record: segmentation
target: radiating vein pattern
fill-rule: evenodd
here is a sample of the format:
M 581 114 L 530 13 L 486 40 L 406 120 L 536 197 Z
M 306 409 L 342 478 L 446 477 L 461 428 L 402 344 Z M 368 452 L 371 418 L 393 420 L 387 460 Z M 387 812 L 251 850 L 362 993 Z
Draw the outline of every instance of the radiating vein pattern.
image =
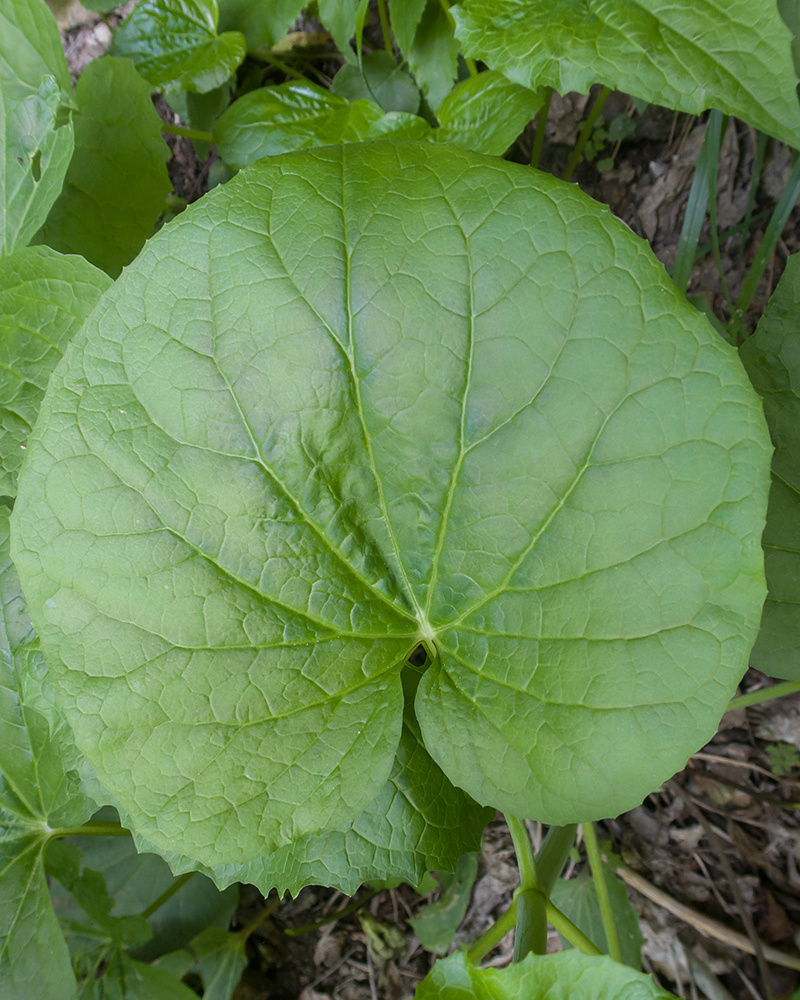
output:
M 558 823 L 617 813 L 667 778 L 710 734 L 746 663 L 764 594 L 759 538 L 767 490 L 768 444 L 758 402 L 734 354 L 674 291 L 645 245 L 580 192 L 530 170 L 436 146 L 385 143 L 288 155 L 253 165 L 159 234 L 104 298 L 53 379 L 19 490 L 16 558 L 77 739 L 144 837 L 163 851 L 176 850 L 220 871 L 252 863 L 289 888 L 317 871 L 310 854 L 353 849 L 363 870 L 365 843 L 396 845 L 382 864 L 414 873 L 422 863 L 413 836 L 436 858 L 440 815 L 424 789 L 443 785 L 443 809 L 466 809 L 451 781 L 484 804 Z M 437 649 L 417 688 L 409 689 L 403 663 L 422 638 Z M 401 838 L 378 817 L 386 808 L 406 830 Z

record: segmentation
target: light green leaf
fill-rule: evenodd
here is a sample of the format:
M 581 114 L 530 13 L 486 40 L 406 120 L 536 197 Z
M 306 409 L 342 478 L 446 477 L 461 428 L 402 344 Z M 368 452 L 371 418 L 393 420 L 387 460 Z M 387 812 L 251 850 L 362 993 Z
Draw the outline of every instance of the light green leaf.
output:
M 141 0 L 126 21 L 114 32 L 111 55 L 130 58 L 141 75 L 157 90 L 180 89 L 203 93 L 221 86 L 233 73 L 246 55 L 246 39 L 239 31 L 217 33 L 218 12 L 216 0 Z
M 656 986 L 651 977 L 623 966 L 606 956 L 590 957 L 574 950 L 567 952 L 540 956 L 529 954 L 522 962 L 513 964 L 504 969 L 483 969 L 469 964 L 462 952 L 437 961 L 432 970 L 415 991 L 413 1000 L 676 1000 L 674 995 Z
M 65 711 L 89 760 L 139 832 L 162 852 L 177 850 L 207 865 L 244 864 L 310 836 L 346 830 L 380 793 L 395 763 L 404 713 L 403 666 L 422 643 L 432 653 L 412 702 L 426 748 L 450 781 L 484 804 L 558 825 L 619 813 L 642 799 L 712 735 L 746 665 L 765 594 L 760 538 L 768 499 L 770 444 L 760 405 L 735 353 L 673 287 L 648 247 L 601 206 L 570 186 L 525 167 L 432 143 L 355 144 L 261 160 L 154 236 L 86 321 L 51 379 L 19 481 L 13 552 Z
M 770 676 L 800 681 L 800 320 L 800 255 L 793 255 L 788 259 L 786 268 L 754 335 L 741 346 L 740 356 L 754 386 L 763 398 L 765 414 L 775 448 L 766 528 L 762 539 L 769 592 L 764 608 L 760 632 L 751 656 L 751 664 Z
M 0 12 L 0 253 L 8 253 L 25 246 L 44 220 L 61 187 L 73 150 L 73 133 L 68 110 L 61 104 L 71 93 L 71 82 L 55 20 L 43 0 L 6 0 Z
M 350 101 L 363 100 L 372 101 L 387 112 L 403 112 L 415 114 L 419 111 L 420 94 L 412 77 L 397 63 L 392 55 L 384 51 L 378 51 L 363 56 L 360 65 L 345 64 L 335 75 L 330 88 L 332 92 Z
M 219 32 L 236 31 L 240 32 L 245 36 L 248 47 L 252 49 L 268 49 L 283 39 L 306 5 L 306 0 L 237 0 L 219 0 L 219 21 L 218 28 Z
M 550 894 L 551 901 L 576 924 L 605 954 L 608 950 L 606 936 L 594 880 L 586 868 L 575 879 L 557 879 Z M 613 915 L 619 938 L 623 963 L 637 970 L 641 969 L 642 936 L 638 917 L 629 900 L 626 887 L 609 866 L 604 864 L 603 869 L 609 893 Z M 566 950 L 573 946 L 561 935 L 562 947 Z
M 17 574 L 9 555 L 8 510 L 0 507 L 0 727 L 4 735 L 0 749 L 0 976 L 4 997 L 35 997 L 45 1000 L 70 1000 L 78 995 L 67 948 L 51 905 L 43 865 L 45 847 L 53 829 L 81 823 L 92 813 L 93 805 L 82 794 L 74 766 L 77 753 L 65 722 L 51 730 L 46 718 L 30 703 L 19 698 L 25 654 L 42 655 L 31 649 L 31 627 Z
M 241 97 L 217 121 L 214 134 L 219 154 L 230 165 L 241 168 L 263 156 L 333 144 L 359 142 L 391 136 L 401 139 L 419 138 L 428 134 L 430 129 L 427 123 L 415 115 L 400 113 L 383 113 L 379 106 L 369 101 L 358 100 L 351 103 L 344 98 L 312 84 L 292 82 L 254 91 Z
M 355 60 L 355 54 L 350 44 L 351 39 L 356 38 L 358 43 L 368 5 L 368 0 L 318 0 L 319 18 L 331 34 L 338 48 L 351 63 Z M 357 47 L 360 53 L 360 41 Z
M 444 98 L 452 89 L 457 73 L 457 60 L 459 52 L 459 43 L 455 40 L 452 14 L 445 10 L 441 0 L 428 0 L 416 30 L 413 43 L 404 52 L 416 80 L 432 109 L 436 111 Z
M 400 50 L 405 55 L 412 46 L 416 32 L 426 6 L 426 0 L 390 0 L 390 11 L 391 27 Z
M 111 282 L 107 276 L 79 257 L 65 257 L 45 247 L 30 247 L 0 258 L 0 495 L 14 496 L 16 492 L 16 477 L 25 452 L 28 435 L 34 424 L 49 376 L 60 358 L 67 343 Z
M 245 952 L 245 940 L 239 934 L 229 933 L 216 927 L 208 927 L 191 942 L 191 949 L 197 957 L 197 963 L 204 987 L 203 996 L 204 1000 L 229 1000 L 239 982 L 248 962 Z
M 166 196 L 172 187 L 165 165 L 171 153 L 161 134 L 161 121 L 152 104 L 149 88 L 128 59 L 105 57 L 90 63 L 77 82 L 76 97 L 79 108 L 74 117 L 76 148 L 66 176 L 65 185 L 35 240 L 62 252 L 79 254 L 115 278 L 125 266 L 133 260 L 152 233 Z
M 478 870 L 477 854 L 469 853 L 460 856 L 455 873 L 440 872 L 438 881 L 442 891 L 440 898 L 423 908 L 417 917 L 408 921 L 425 950 L 440 954 L 446 953 L 452 945 L 458 928 L 465 916 Z
M 441 127 L 430 134 L 436 141 L 451 142 L 466 149 L 491 155 L 502 155 L 543 105 L 543 96 L 515 83 L 496 71 L 488 71 L 460 82 L 442 101 L 437 113 Z
M 521 0 L 463 0 L 451 10 L 457 25 L 456 34 L 467 56 L 481 59 L 517 82 L 532 88 L 551 86 L 561 94 L 573 90 L 585 93 L 593 83 L 602 83 L 649 101 L 696 115 L 711 107 L 734 115 L 796 147 L 800 147 L 800 112 L 795 91 L 797 80 L 792 64 L 790 33 L 781 20 L 774 0 L 730 0 L 722 7 L 710 0 L 668 5 L 657 0 Z

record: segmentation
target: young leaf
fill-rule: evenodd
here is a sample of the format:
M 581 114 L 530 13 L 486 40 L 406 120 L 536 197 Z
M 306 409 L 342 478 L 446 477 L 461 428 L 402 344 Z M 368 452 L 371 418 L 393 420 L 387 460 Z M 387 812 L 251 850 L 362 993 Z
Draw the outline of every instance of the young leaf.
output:
M 412 45 L 426 6 L 426 0 L 390 0 L 391 28 L 402 53 L 406 55 Z
M 0 255 L 25 246 L 44 220 L 61 187 L 73 150 L 73 132 L 68 111 L 61 106 L 72 90 L 69 73 L 55 20 L 43 0 L 7 0 L 0 11 Z
M 421 643 L 431 655 L 413 702 L 425 746 L 450 781 L 484 804 L 558 825 L 617 813 L 641 800 L 711 736 L 745 666 L 765 595 L 760 540 L 768 492 L 770 445 L 759 402 L 735 354 L 671 285 L 649 249 L 604 208 L 566 184 L 527 168 L 428 143 L 368 143 L 263 159 L 159 232 L 96 307 L 52 377 L 21 475 L 15 513 L 15 557 L 64 707 L 85 753 L 140 833 L 163 851 L 177 850 L 208 865 L 248 862 L 308 836 L 346 829 L 379 793 L 392 769 L 403 724 L 403 665 Z
M 318 6 L 320 19 L 324 25 L 330 32 L 338 48 L 351 63 L 355 60 L 355 55 L 349 41 L 359 34 L 359 26 L 362 25 L 367 10 L 368 0 L 318 0 Z
M 136 256 L 153 229 L 171 185 L 165 166 L 170 152 L 161 135 L 161 120 L 153 107 L 148 86 L 128 59 L 106 57 L 90 62 L 76 84 L 78 109 L 74 117 L 76 147 L 63 188 L 36 239 L 64 253 L 78 253 L 114 277 Z
M 20 700 L 20 687 L 25 653 L 30 651 L 31 629 L 17 574 L 9 555 L 8 510 L 0 507 L 0 727 L 4 733 L 0 753 L 0 966 L 5 995 L 19 997 L 35 996 L 44 1000 L 70 1000 L 78 995 L 67 948 L 51 905 L 43 865 L 44 850 L 53 829 L 83 823 L 95 807 L 82 793 L 74 765 L 75 751 L 66 723 L 51 731 L 46 718 L 31 703 Z
M 573 90 L 585 93 L 593 83 L 601 83 L 655 103 L 696 115 L 712 106 L 740 118 L 796 147 L 800 147 L 800 112 L 795 91 L 797 81 L 792 62 L 790 33 L 781 20 L 775 0 L 730 0 L 722 7 L 710 0 L 699 0 L 690 4 L 666 4 L 651 0 L 612 2 L 608 0 L 586 0 L 578 6 L 570 0 L 464 0 L 452 9 L 457 34 L 466 55 L 483 60 L 515 81 L 533 88 L 551 85 L 560 94 Z
M 60 359 L 66 345 L 111 282 L 107 276 L 80 257 L 65 257 L 46 247 L 30 247 L 0 258 L 0 495 L 12 496 L 16 495 L 16 478 L 50 373 Z
M 346 64 L 334 76 L 330 91 L 350 101 L 368 100 L 376 104 L 386 112 L 403 112 L 415 114 L 419 111 L 420 93 L 412 77 L 397 63 L 392 55 L 384 51 L 378 51 L 363 56 L 360 65 Z
M 384 114 L 379 106 L 369 101 L 359 100 L 351 102 L 316 85 L 297 82 L 291 82 L 254 91 L 241 97 L 217 121 L 213 135 L 220 155 L 230 165 L 241 168 L 263 156 L 326 145 L 367 141 L 391 135 L 403 139 L 419 138 L 431 132 L 428 124 L 416 115 L 397 113 Z
M 437 141 L 454 143 L 462 148 L 491 155 L 502 155 L 541 108 L 544 100 L 542 95 L 511 81 L 498 71 L 488 71 L 460 82 L 441 102 L 437 114 L 441 127 L 430 134 Z
M 428 0 L 416 30 L 413 42 L 404 53 L 419 86 L 434 112 L 451 89 L 457 74 L 458 43 L 454 37 L 452 14 L 445 10 L 441 0 Z
M 477 854 L 470 853 L 460 856 L 455 874 L 440 871 L 438 880 L 442 891 L 441 897 L 424 908 L 417 917 L 408 921 L 416 934 L 425 950 L 440 954 L 446 953 L 453 944 L 456 932 L 467 911 L 473 886 L 478 872 Z
M 800 256 L 794 255 L 788 259 L 785 271 L 755 332 L 741 347 L 740 356 L 755 388 L 763 396 L 765 413 L 775 449 L 766 528 L 762 540 L 769 593 L 765 604 L 760 631 L 751 655 L 751 664 L 771 676 L 792 680 L 800 679 L 800 484 L 800 342 L 798 316 L 800 305 Z
M 231 76 L 246 55 L 246 39 L 239 31 L 232 31 L 217 35 L 217 0 L 142 0 L 123 24 L 115 31 L 111 51 L 112 56 L 130 57 L 138 71 L 155 90 L 180 89 L 202 93 L 219 87 Z
M 250 0 L 219 0 L 219 19 L 218 30 L 222 32 L 235 31 L 240 32 L 245 36 L 248 47 L 252 49 L 270 49 L 285 36 L 306 5 L 306 0 L 271 0 L 267 3 Z
M 237 934 L 227 932 L 219 928 L 209 927 L 197 936 L 191 943 L 190 948 L 197 957 L 197 963 L 204 987 L 203 996 L 204 1000 L 229 1000 L 239 982 L 248 962 L 245 952 L 245 940 Z
M 416 989 L 413 1000 L 676 1000 L 674 995 L 656 986 L 650 977 L 630 969 L 605 956 L 589 957 L 575 950 L 542 956 L 530 954 L 521 962 L 513 964 L 504 969 L 483 969 L 468 963 L 462 952 L 437 961 L 429 974 Z
M 112 952 L 102 970 L 102 974 L 92 985 L 91 1000 L 197 1000 L 197 994 L 179 980 L 163 970 L 133 959 L 122 950 L 118 949 Z

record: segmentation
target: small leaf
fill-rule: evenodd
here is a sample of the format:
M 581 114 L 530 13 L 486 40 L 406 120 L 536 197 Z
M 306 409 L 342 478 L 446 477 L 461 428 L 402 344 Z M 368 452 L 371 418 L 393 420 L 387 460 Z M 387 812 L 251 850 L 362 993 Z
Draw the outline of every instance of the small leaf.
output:
M 365 100 L 349 101 L 313 84 L 292 82 L 253 91 L 239 99 L 218 120 L 213 133 L 220 156 L 233 167 L 241 168 L 263 156 L 326 145 L 366 141 L 390 135 L 400 139 L 420 138 L 431 130 L 426 122 L 415 115 L 399 113 L 384 114 L 376 104 Z
M 585 94 L 593 83 L 600 83 L 667 107 L 696 115 L 711 107 L 736 116 L 796 147 L 800 147 L 800 112 L 795 91 L 798 82 L 792 64 L 790 32 L 781 21 L 775 0 L 730 0 L 722 7 L 710 0 L 698 0 L 690 4 L 665 4 L 657 0 L 586 0 L 578 5 L 570 0 L 465 0 L 451 9 L 465 55 L 480 59 L 519 83 L 534 88 L 551 85 L 559 94 L 574 90 Z
M 405 56 L 410 49 L 412 45 L 426 6 L 426 0 L 390 0 L 390 7 L 391 27 L 401 51 Z
M 462 855 L 459 859 L 455 874 L 440 872 L 438 881 L 443 893 L 439 899 L 423 908 L 416 918 L 408 920 L 425 950 L 440 954 L 446 953 L 452 945 L 458 928 L 465 916 L 469 903 L 473 885 L 477 876 L 478 868 L 477 854 L 470 853 Z
M 349 41 L 358 36 L 367 10 L 368 0 L 318 0 L 319 17 L 323 24 L 330 32 L 338 48 L 351 63 L 355 60 L 355 55 Z
M 73 131 L 68 112 L 61 103 L 72 95 L 69 73 L 55 20 L 43 0 L 6 0 L 0 12 L 0 253 L 10 253 L 25 246 L 44 220 L 61 187 L 73 150 Z
M 461 81 L 441 102 L 437 114 L 441 127 L 430 134 L 436 141 L 451 142 L 466 149 L 491 155 L 502 155 L 543 105 L 543 96 L 509 80 L 499 72 L 488 71 Z
M 147 238 L 151 236 L 171 185 L 165 165 L 170 153 L 161 135 L 161 120 L 153 107 L 148 86 L 136 72 L 129 60 L 106 57 L 91 62 L 77 82 L 76 97 L 79 108 L 74 117 L 76 148 L 66 176 L 65 184 L 36 239 L 63 253 L 77 253 L 115 278 L 138 254 Z
M 240 980 L 248 961 L 245 951 L 245 941 L 239 934 L 229 933 L 222 929 L 209 927 L 192 940 L 190 948 L 197 958 L 197 964 L 203 983 L 203 1000 L 229 1000 Z
M 459 43 L 455 40 L 452 14 L 445 10 L 441 0 L 428 0 L 417 27 L 413 42 L 404 53 L 419 86 L 434 112 L 452 88 L 457 74 L 457 60 L 459 52 Z
M 26 450 L 28 435 L 34 424 L 50 373 L 58 362 L 68 342 L 111 282 L 105 274 L 79 257 L 65 257 L 46 247 L 30 247 L 0 259 L 0 495 L 15 496 L 17 474 Z
M 111 954 L 102 970 L 102 975 L 93 984 L 92 1000 L 197 1000 L 197 994 L 172 975 L 161 969 L 135 960 L 121 950 L 115 950 Z
M 763 398 L 764 409 L 775 451 L 772 463 L 772 478 L 766 527 L 762 540 L 769 593 L 764 608 L 760 631 L 751 655 L 750 663 L 770 676 L 792 680 L 800 679 L 800 494 L 800 320 L 800 254 L 788 258 L 785 271 L 754 334 L 741 347 L 740 356 L 754 387 Z
M 542 956 L 530 954 L 521 962 L 513 964 L 504 969 L 484 969 L 468 964 L 463 952 L 438 960 L 429 974 L 419 985 L 414 994 L 414 1000 L 676 1000 L 674 995 L 656 986 L 651 977 L 632 970 L 606 957 L 589 957 L 575 950 Z
M 283 39 L 306 5 L 306 0 L 270 0 L 266 3 L 261 0 L 219 0 L 219 19 L 218 30 L 222 32 L 235 31 L 240 32 L 245 36 L 248 48 L 255 50 L 271 48 Z
M 330 91 L 350 101 L 368 100 L 378 105 L 386 112 L 403 112 L 415 114 L 419 111 L 420 93 L 412 77 L 396 63 L 392 55 L 382 50 L 363 56 L 360 65 L 345 64 L 334 76 Z
M 221 86 L 233 73 L 246 56 L 246 39 L 238 30 L 217 35 L 218 10 L 216 0 L 142 0 L 123 24 L 114 32 L 111 55 L 130 58 L 141 75 L 157 90 L 180 89 L 203 93 Z

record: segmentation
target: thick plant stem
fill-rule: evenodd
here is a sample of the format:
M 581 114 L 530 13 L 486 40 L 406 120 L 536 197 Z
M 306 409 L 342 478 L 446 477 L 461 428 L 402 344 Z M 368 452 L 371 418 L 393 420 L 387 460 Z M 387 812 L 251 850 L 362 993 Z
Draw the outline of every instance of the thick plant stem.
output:
M 161 131 L 171 134 L 198 141 L 213 142 L 214 138 L 213 133 L 193 129 L 185 128 L 163 122 L 161 124 Z
M 517 913 L 513 961 L 519 962 L 530 952 L 542 955 L 546 953 L 547 927 L 545 908 L 546 896 L 539 891 L 534 858 L 529 835 L 523 820 L 506 814 L 506 821 L 512 837 L 520 874 L 520 884 L 516 893 L 517 905 Z
M 593 130 L 594 126 L 611 91 L 609 87 L 604 86 L 596 99 L 589 115 L 580 133 L 573 149 L 569 156 L 564 175 L 564 180 L 569 182 L 575 169 L 581 161 L 583 150 Z
M 733 698 L 729 703 L 726 712 L 751 706 L 769 700 L 792 694 L 800 691 L 800 681 L 787 681 L 768 686 Z
M 467 952 L 467 960 L 474 964 L 479 963 L 491 950 L 497 946 L 506 935 L 513 929 L 516 922 L 517 910 L 517 899 L 515 895 L 510 906 L 470 947 Z
M 197 873 L 194 870 L 183 874 L 175 879 L 173 883 L 152 903 L 144 910 L 140 914 L 143 918 L 147 919 L 163 905 L 188 881 Z
M 390 29 L 385 0 L 377 0 L 377 4 L 380 23 L 384 43 L 384 47 L 387 52 L 393 55 L 394 53 Z
M 599 956 L 603 954 L 601 950 L 560 910 L 547 899 L 546 904 L 546 914 L 549 923 L 576 948 L 585 954 L 591 956 Z
M 534 140 L 530 163 L 532 167 L 539 168 L 544 137 L 553 91 L 552 87 L 545 88 L 545 98 L 542 106 L 538 113 L 536 122 Z
M 548 896 L 566 864 L 571 850 L 575 842 L 577 830 L 577 824 L 570 824 L 562 827 L 550 827 L 542 845 L 535 858 L 537 880 L 539 889 Z
M 622 962 L 621 950 L 608 888 L 605 878 L 599 847 L 593 823 L 582 824 L 583 834 L 599 904 L 610 957 L 618 962 Z

